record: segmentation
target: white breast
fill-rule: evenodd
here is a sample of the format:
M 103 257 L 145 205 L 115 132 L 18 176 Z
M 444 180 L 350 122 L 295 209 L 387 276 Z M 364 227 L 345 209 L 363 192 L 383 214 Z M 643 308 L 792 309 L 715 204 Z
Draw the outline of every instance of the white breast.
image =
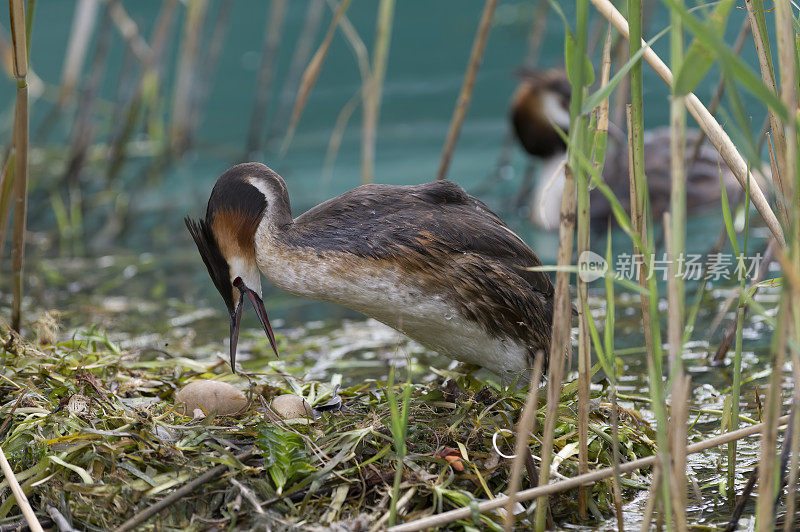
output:
M 560 221 L 560 209 L 565 180 L 565 172 L 566 154 L 562 153 L 552 157 L 544 159 L 534 194 L 534 199 L 531 209 L 531 218 L 534 223 L 543 228 L 549 230 L 558 229 Z
M 256 258 L 259 269 L 276 286 L 291 293 L 318 300 L 336 303 L 371 317 L 405 334 L 426 347 L 459 361 L 477 364 L 505 377 L 529 369 L 527 348 L 512 340 L 492 338 L 480 325 L 466 319 L 447 302 L 445 286 L 438 294 L 425 291 L 389 262 L 363 258 L 345 253 L 317 253 L 307 248 L 290 248 L 279 244 L 270 234 L 266 227 L 259 227 L 256 237 L 257 247 Z

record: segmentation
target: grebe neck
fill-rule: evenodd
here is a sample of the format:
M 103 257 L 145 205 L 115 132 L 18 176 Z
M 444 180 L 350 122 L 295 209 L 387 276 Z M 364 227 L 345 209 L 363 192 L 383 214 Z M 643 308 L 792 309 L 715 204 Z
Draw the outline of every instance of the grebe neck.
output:
M 559 228 L 561 199 L 563 194 L 565 179 L 566 152 L 562 151 L 543 159 L 539 172 L 531 210 L 531 218 L 534 223 L 545 229 L 552 230 Z

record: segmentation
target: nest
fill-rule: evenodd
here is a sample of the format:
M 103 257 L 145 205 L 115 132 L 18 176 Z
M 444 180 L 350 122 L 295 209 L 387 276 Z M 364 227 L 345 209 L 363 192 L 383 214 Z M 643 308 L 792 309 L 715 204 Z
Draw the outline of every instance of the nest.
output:
M 220 362 L 122 351 L 103 336 L 90 332 L 50 345 L 27 343 L 6 329 L 0 329 L 0 432 L 4 452 L 43 524 L 57 515 L 76 528 L 88 530 L 143 529 L 270 528 L 274 530 L 330 528 L 356 530 L 385 527 L 393 511 L 398 522 L 468 505 L 504 493 L 509 479 L 514 428 L 527 390 L 497 390 L 466 374 L 452 373 L 426 385 L 369 380 L 343 389 L 335 382 L 304 381 L 276 373 L 232 376 Z M 251 404 L 239 417 L 217 416 L 214 411 L 188 418 L 175 408 L 175 393 L 189 382 L 204 379 L 230 381 L 244 390 Z M 566 387 L 555 436 L 557 475 L 577 475 L 578 461 L 574 385 Z M 632 411 L 622 411 L 619 426 L 622 461 L 653 454 L 652 430 Z M 608 404 L 598 401 L 590 423 L 589 464 L 611 464 L 611 430 Z M 271 397 L 289 392 L 300 396 L 323 412 L 315 419 L 283 420 L 268 407 Z M 589 508 L 594 519 L 609 515 L 613 507 L 610 481 L 589 487 Z M 0 526 L 22 521 L 5 479 L 0 484 Z M 575 519 L 577 497 L 570 491 L 549 501 L 555 520 Z M 639 473 L 623 478 L 624 495 L 629 497 L 648 483 Z M 497 528 L 503 521 L 499 513 L 476 516 L 483 528 Z M 541 438 L 531 435 L 531 451 L 536 457 Z M 404 455 L 402 472 L 397 476 L 398 457 Z M 470 519 L 451 526 L 476 526 Z M 518 519 L 529 519 L 523 507 Z M 544 409 L 539 412 L 539 428 L 544 418 Z

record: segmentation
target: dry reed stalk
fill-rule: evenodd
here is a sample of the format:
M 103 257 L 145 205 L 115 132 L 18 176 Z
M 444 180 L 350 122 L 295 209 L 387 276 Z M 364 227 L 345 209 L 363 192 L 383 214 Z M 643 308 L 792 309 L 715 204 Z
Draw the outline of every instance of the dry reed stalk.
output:
M 792 422 L 791 440 L 789 449 L 791 453 L 788 470 L 788 477 L 786 483 L 787 490 L 785 503 L 786 507 L 786 515 L 783 528 L 784 532 L 791 532 L 794 519 L 796 504 L 796 494 L 798 478 L 798 474 L 800 467 L 800 408 L 796 408 L 800 403 L 800 354 L 795 350 L 791 350 L 793 377 L 794 381 L 793 406 L 791 410 Z
M 539 487 L 548 486 L 550 475 L 550 467 L 553 456 L 554 433 L 561 393 L 564 368 L 570 348 L 571 317 L 569 271 L 559 270 L 556 275 L 555 298 L 548 370 L 547 407 L 541 449 L 541 463 Z M 576 189 L 574 177 L 569 165 L 565 169 L 565 180 L 560 211 L 558 266 L 564 267 L 571 265 L 576 205 Z M 537 500 L 536 517 L 536 530 L 544 530 L 548 506 L 546 496 Z
M 609 23 L 603 50 L 601 65 L 601 76 L 600 87 L 601 89 L 607 86 L 609 82 L 611 66 L 611 50 L 612 40 L 611 27 Z M 607 136 L 609 124 L 610 95 L 603 100 L 598 108 L 597 123 L 597 133 L 603 136 Z M 599 166 L 599 161 L 595 161 L 595 166 L 598 170 L 598 174 L 602 170 Z
M 187 11 L 183 34 L 181 40 L 180 53 L 178 61 L 172 108 L 170 139 L 170 151 L 176 155 L 180 155 L 188 146 L 188 139 L 191 116 L 191 103 L 194 97 L 196 85 L 201 36 L 208 4 L 207 0 L 192 0 L 186 7 Z
M 111 24 L 103 23 L 100 27 L 89 76 L 86 87 L 82 92 L 78 101 L 76 112 L 76 116 L 71 134 L 69 155 L 64 179 L 72 186 L 76 186 L 84 166 L 87 154 L 93 140 L 94 130 L 92 120 L 92 113 L 103 78 L 106 66 L 106 61 L 111 43 Z M 106 7 L 103 17 L 107 23 L 108 9 Z
M 536 9 L 529 33 L 525 59 L 523 65 L 527 68 L 534 68 L 537 64 L 542 41 L 546 33 L 549 5 L 549 0 L 538 0 Z
M 587 118 L 580 113 L 585 92 L 585 86 L 589 84 L 582 59 L 587 58 L 588 4 L 583 2 L 576 7 L 576 28 L 577 32 L 575 45 L 576 57 L 569 67 L 570 80 L 573 85 L 573 90 L 570 102 L 570 123 L 576 130 L 570 135 L 569 152 L 568 156 L 570 169 L 575 172 L 576 196 L 577 251 L 579 257 L 589 251 L 590 205 L 588 173 L 577 164 L 578 154 L 583 152 L 590 158 L 593 141 L 606 138 L 600 131 L 594 139 L 589 138 Z M 579 332 L 578 339 L 578 435 L 579 475 L 588 472 L 588 435 L 591 374 L 591 342 L 588 320 L 592 318 L 587 315 L 588 305 L 588 286 L 582 276 L 577 275 Z M 582 486 L 578 490 L 578 510 L 580 518 L 586 518 L 588 506 L 586 490 Z
M 757 291 L 757 286 L 764 278 L 768 271 L 777 247 L 774 240 L 770 239 L 768 243 L 756 274 L 751 280 L 746 290 L 754 295 Z M 731 346 L 737 330 L 737 320 L 734 320 L 727 330 L 717 350 L 712 358 L 712 362 L 717 363 L 721 362 L 725 357 Z M 727 313 L 734 299 L 738 294 L 734 293 L 725 303 L 719 311 L 719 315 L 722 316 Z M 745 307 L 741 310 L 745 315 L 748 311 L 749 307 Z M 710 336 L 715 332 L 716 327 L 711 327 Z
M 4 168 L 0 180 L 0 259 L 3 255 L 3 251 L 6 235 L 6 230 L 11 208 L 10 209 L 14 179 L 14 156 L 13 151 L 8 154 Z
M 789 117 L 796 117 L 798 112 L 796 57 L 796 34 L 793 26 L 794 20 L 793 12 L 788 2 L 779 1 L 775 3 L 775 20 L 778 49 L 778 59 L 780 71 L 780 96 L 787 109 Z M 794 202 L 798 191 L 794 190 L 798 176 L 797 171 L 797 139 L 796 121 L 789 119 L 783 125 L 783 132 L 785 145 L 783 152 L 785 158 L 784 167 L 785 173 L 781 174 L 780 192 L 784 195 L 777 202 L 779 206 L 783 204 L 787 211 L 784 222 L 788 228 L 797 223 L 797 217 L 800 213 L 800 204 Z M 776 146 L 776 153 L 780 158 L 781 150 L 777 148 L 779 141 L 773 128 L 773 142 Z M 797 250 L 798 242 L 795 241 L 793 244 Z
M 751 0 L 745 0 L 750 25 L 763 82 L 767 89 L 773 92 L 777 92 L 771 51 L 766 28 L 761 26 L 760 22 L 763 23 L 763 13 L 757 13 Z M 768 115 L 776 156 L 777 168 L 773 169 L 772 178 L 783 197 L 787 198 L 785 186 L 787 180 L 791 178 L 786 167 L 786 158 L 787 140 L 784 133 L 784 127 L 779 117 L 774 113 L 772 109 L 768 108 Z M 784 223 L 788 221 L 786 207 L 782 201 L 777 202 L 778 211 Z M 778 19 L 776 11 L 776 24 Z
M 670 101 L 670 151 L 671 157 L 670 170 L 671 188 L 670 186 L 671 244 L 667 250 L 668 264 L 674 267 L 676 259 L 685 255 L 686 223 L 686 170 L 685 161 L 686 139 L 686 114 L 683 95 L 672 94 Z M 668 323 L 668 334 L 670 341 L 671 368 L 679 363 L 680 347 L 678 343 L 672 344 L 679 339 L 682 332 L 676 329 L 682 329 L 685 305 L 684 298 L 684 286 L 682 272 L 677 271 L 670 275 L 669 283 L 676 285 L 668 293 L 670 308 L 670 319 Z M 673 71 L 678 71 L 683 63 L 684 49 L 684 35 L 680 16 L 677 12 L 671 11 L 671 63 Z M 672 306 L 676 306 L 676 313 L 672 312 Z
M 323 181 L 327 184 L 332 177 L 334 166 L 341 144 L 346 127 L 360 100 L 360 95 L 361 91 L 359 89 L 350 99 L 341 110 L 338 116 L 331 134 L 329 140 L 323 165 L 322 176 Z
M 446 178 L 450 163 L 471 98 L 477 71 L 480 66 L 486 42 L 487 42 L 494 14 L 497 4 L 497 0 L 486 0 L 477 33 L 473 44 L 467 69 L 447 135 L 436 178 L 440 180 Z
M 620 457 L 619 440 L 619 419 L 616 395 L 616 381 L 610 395 L 611 406 L 612 410 L 611 415 L 612 437 L 612 463 L 613 499 L 614 501 L 618 532 L 624 532 L 624 519 L 621 487 Z
M 668 252 L 668 271 L 667 290 L 668 312 L 667 320 L 668 326 L 667 334 L 668 338 L 671 374 L 679 378 L 683 373 L 683 367 L 681 358 L 682 352 L 683 320 L 680 302 L 680 291 L 683 285 L 678 283 L 679 274 L 676 270 L 676 252 L 670 212 L 664 212 L 663 223 L 665 241 Z
M 112 139 L 109 151 L 109 164 L 108 177 L 109 181 L 114 179 L 123 165 L 126 157 L 126 147 L 137 121 L 144 97 L 145 91 L 149 89 L 154 99 L 158 93 L 159 87 L 159 79 L 158 66 L 163 54 L 166 42 L 172 28 L 178 0 L 166 0 L 161 6 L 154 28 L 149 49 L 149 53 L 143 61 L 140 78 L 128 103 L 126 117 Z
M 506 512 L 504 518 L 504 530 L 508 532 L 512 530 L 514 522 L 514 508 L 516 504 L 516 497 L 521 481 L 522 472 L 526 459 L 530 455 L 529 440 L 529 435 L 535 428 L 539 385 L 541 381 L 544 353 L 539 353 L 535 360 L 534 369 L 526 399 L 516 431 L 515 452 L 511 468 L 511 472 L 507 492 L 508 501 L 505 507 Z M 535 483 L 535 479 L 531 478 L 531 483 Z
M 71 97 L 81 73 L 91 39 L 93 35 L 99 6 L 99 0 L 79 0 L 75 7 L 65 59 L 63 63 L 60 91 L 58 101 L 61 108 Z
M 362 85 L 358 92 L 362 94 L 369 89 L 372 68 L 370 65 L 369 54 L 366 46 L 355 28 L 350 21 L 346 14 L 340 18 L 339 26 L 342 32 L 355 57 L 361 78 Z M 332 9 L 335 9 L 336 5 L 334 0 L 327 0 Z
M 771 232 L 783 247 L 786 243 L 782 228 L 770 206 L 766 197 L 730 138 L 716 120 L 693 93 L 687 93 L 685 102 L 687 109 L 697 122 L 715 148 L 736 177 L 743 189 L 747 189 L 747 181 L 750 181 L 751 201 Z M 625 38 L 629 38 L 628 22 L 613 5 L 609 0 L 591 0 L 600 13 L 608 19 Z M 669 69 L 652 49 L 646 49 L 643 55 L 644 59 L 648 62 L 657 74 L 671 87 L 673 82 L 673 74 Z
M 191 110 L 189 132 L 189 144 L 191 144 L 195 132 L 202 121 L 216 70 L 229 26 L 230 15 L 233 8 L 234 0 L 222 0 L 214 16 L 214 25 L 209 42 L 204 55 L 202 63 L 197 76 L 197 88 L 191 102 Z
M 788 318 L 790 309 L 788 291 L 784 291 L 779 308 L 778 319 L 778 324 L 773 337 L 774 350 L 770 376 L 763 416 L 764 420 L 760 443 L 760 451 L 757 510 L 756 517 L 756 530 L 763 532 L 774 529 L 774 516 L 773 507 L 776 494 L 776 450 L 778 426 L 779 422 L 778 413 L 781 407 L 782 393 L 783 366 L 785 358 L 787 337 L 789 332 Z
M 362 118 L 361 181 L 363 185 L 373 181 L 376 135 L 382 95 L 382 91 L 391 37 L 394 8 L 395 4 L 394 0 L 380 0 L 377 18 L 374 52 L 369 83 L 363 88 L 364 108 Z
M 14 53 L 14 71 L 17 83 L 17 91 L 13 137 L 15 156 L 13 189 L 14 209 L 12 251 L 12 267 L 13 279 L 12 294 L 11 327 L 19 333 L 21 321 L 22 284 L 23 277 L 28 185 L 28 152 L 29 130 L 27 70 L 28 61 L 27 50 L 25 9 L 23 0 L 9 0 L 12 44 Z
M 280 98 L 274 118 L 271 123 L 267 137 L 268 143 L 282 130 L 291 110 L 291 103 L 305 65 L 311 53 L 313 43 L 316 36 L 324 7 L 323 0 L 310 0 L 307 9 L 300 35 L 294 49 L 289 68 L 280 92 Z
M 690 396 L 690 377 L 682 375 L 673 377 L 673 385 L 671 403 L 670 427 L 672 467 L 670 473 L 672 478 L 670 483 L 675 527 L 679 532 L 685 532 L 687 528 L 687 518 L 686 514 L 687 500 L 686 465 L 687 426 Z
M 341 18 L 349 6 L 352 0 L 342 0 L 335 11 L 323 41 L 317 49 L 303 73 L 297 93 L 288 129 L 283 141 L 280 152 L 281 156 L 285 154 L 289 147 L 293 138 L 298 123 L 308 97 L 318 77 L 337 27 Z
M 22 513 L 29 528 L 34 532 L 43 532 L 43 529 L 30 504 L 23 490 L 18 482 L 10 465 L 1 447 L 0 448 L 0 467 L 4 475 Z
M 35 10 L 37 0 L 27 0 L 26 11 L 27 11 L 25 23 L 26 27 L 26 52 L 29 58 L 30 57 L 31 41 L 33 25 L 33 21 Z M 29 72 L 29 74 L 33 74 L 33 72 Z
M 150 47 L 140 33 L 136 22 L 130 17 L 122 4 L 119 0 L 104 0 L 107 5 L 110 18 L 130 50 L 137 58 L 141 63 L 145 60 L 151 52 Z
M 264 121 L 266 117 L 271 87 L 284 25 L 287 4 L 287 0 L 272 0 L 267 19 L 255 93 L 255 101 L 252 112 L 246 146 L 246 159 L 251 158 L 260 148 Z
M 648 496 L 647 500 L 640 524 L 640 532 L 649 532 L 651 529 L 651 524 L 654 511 L 659 500 L 659 491 L 661 484 L 661 468 L 659 463 L 654 463 L 650 487 L 648 491 Z
M 505 506 L 508 498 L 504 495 L 498 495 L 495 499 L 479 503 L 476 507 L 463 507 L 438 514 L 421 518 L 389 528 L 387 532 L 411 532 L 444 525 L 460 519 L 469 518 L 475 512 L 484 513 Z M 562 492 L 583 485 L 589 485 L 613 476 L 613 468 L 609 467 L 593 471 L 587 474 L 521 491 L 517 493 L 517 501 L 525 501 Z M 689 455 L 726 444 L 732 441 L 755 435 L 764 430 L 766 423 L 760 423 L 735 431 L 726 433 L 686 446 L 686 454 Z M 620 471 L 624 474 L 647 467 L 656 466 L 659 458 L 656 454 L 621 464 Z M 777 420 L 778 426 L 785 426 L 791 416 L 785 415 Z
M 795 340 L 800 332 L 800 312 L 797 307 L 800 302 L 800 281 L 797 274 L 800 269 L 800 224 L 800 198 L 795 194 L 800 191 L 797 170 L 797 132 L 795 118 L 798 112 L 796 58 L 796 34 L 794 28 L 794 14 L 788 2 L 779 0 L 775 5 L 775 22 L 780 73 L 780 95 L 790 118 L 782 125 L 778 124 L 778 131 L 773 127 L 773 141 L 779 168 L 783 170 L 778 186 L 781 195 L 778 199 L 779 211 L 782 205 L 785 212 L 784 222 L 792 230 L 792 247 L 789 261 L 781 260 L 785 255 L 780 248 L 776 253 L 783 267 L 785 277 L 789 278 L 791 287 L 785 287 L 782 300 L 783 305 L 777 332 L 779 336 L 771 380 L 774 385 L 768 392 L 766 415 L 768 427 L 762 435 L 762 458 L 760 463 L 758 512 L 757 523 L 761 532 L 773 528 L 774 513 L 766 505 L 774 500 L 774 458 L 769 455 L 773 453 L 777 434 L 772 422 L 781 406 L 781 382 L 783 362 L 786 352 L 788 336 L 793 336 Z M 785 148 L 781 154 L 777 132 L 784 135 Z M 796 450 L 800 446 L 793 434 L 791 447 Z M 793 521 L 794 516 L 792 512 L 786 516 L 787 521 Z M 797 354 L 792 350 L 792 361 L 797 361 Z M 798 376 L 798 367 L 794 366 L 794 378 Z M 784 442 L 785 448 L 789 449 L 790 442 Z M 768 498 L 772 494 L 772 498 L 762 502 L 762 497 Z M 785 156 L 782 167 L 780 159 Z M 792 461 L 797 462 L 796 453 Z M 794 427 L 797 433 L 800 427 Z M 763 452 L 768 447 L 768 452 Z
M 360 97 L 364 110 L 368 107 L 366 92 L 370 90 L 372 71 L 369 60 L 369 56 L 366 46 L 347 16 L 343 15 L 340 20 L 340 27 L 355 57 L 361 78 L 361 87 L 345 105 L 340 112 L 330 138 L 323 168 L 323 176 L 328 181 L 333 171 L 333 165 L 338 153 L 344 131 L 351 116 L 354 111 Z M 362 129 L 362 157 L 364 156 L 365 150 L 363 143 L 365 134 Z M 334 0 L 327 0 L 333 10 L 335 6 Z M 364 167 L 362 159 L 362 171 Z

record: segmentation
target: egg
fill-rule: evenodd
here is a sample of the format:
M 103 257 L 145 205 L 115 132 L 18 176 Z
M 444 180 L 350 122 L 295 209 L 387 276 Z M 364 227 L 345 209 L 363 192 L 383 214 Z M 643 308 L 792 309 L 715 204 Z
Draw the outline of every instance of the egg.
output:
M 214 413 L 218 415 L 238 415 L 243 413 L 248 405 L 248 401 L 244 394 L 237 388 L 227 383 L 213 380 L 192 381 L 176 393 L 176 409 L 180 414 L 193 416 L 199 410 L 207 415 Z
M 275 397 L 272 401 L 270 405 L 273 410 L 284 419 L 295 419 L 305 417 L 314 420 L 314 415 L 313 410 L 309 403 L 303 398 L 299 396 L 290 394 L 286 394 Z

